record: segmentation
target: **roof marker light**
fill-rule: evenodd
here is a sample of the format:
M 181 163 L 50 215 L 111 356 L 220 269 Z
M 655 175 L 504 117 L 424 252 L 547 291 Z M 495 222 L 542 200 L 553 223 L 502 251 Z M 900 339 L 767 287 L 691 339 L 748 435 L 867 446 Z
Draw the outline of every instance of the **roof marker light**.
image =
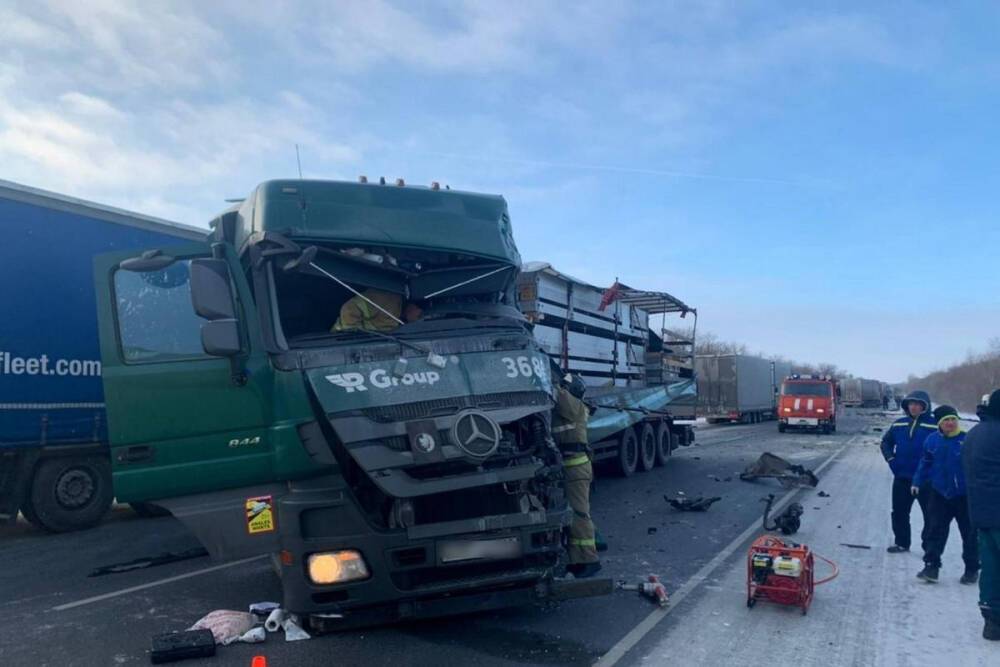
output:
M 405 186 L 405 180 L 401 178 L 397 178 L 395 183 L 397 187 L 401 187 Z
M 360 175 L 359 178 L 359 183 L 363 184 L 367 184 L 368 180 L 366 175 Z
M 386 180 L 384 176 L 382 176 L 381 178 L 380 176 L 379 183 L 380 185 L 384 185 L 386 184 Z
M 440 188 L 440 183 L 436 181 L 432 181 L 431 185 L 431 189 L 436 191 L 441 189 Z

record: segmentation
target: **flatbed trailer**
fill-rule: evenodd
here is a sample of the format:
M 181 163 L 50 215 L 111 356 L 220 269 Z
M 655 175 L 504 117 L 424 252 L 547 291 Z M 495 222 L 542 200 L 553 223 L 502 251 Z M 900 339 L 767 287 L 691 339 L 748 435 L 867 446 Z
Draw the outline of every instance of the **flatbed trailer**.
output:
M 681 336 L 666 328 L 667 315 L 698 318 L 696 310 L 668 293 L 638 290 L 617 284 L 608 291 L 567 275 L 542 262 L 526 263 L 518 280 L 518 306 L 533 325 L 535 338 L 560 372 L 579 374 L 588 386 L 587 401 L 597 408 L 591 418 L 588 434 L 594 462 L 605 462 L 620 475 L 627 476 L 664 464 L 675 447 L 690 445 L 694 440 L 694 433 L 688 421 L 694 418 L 695 389 L 693 361 L 695 326 L 690 336 Z M 652 329 L 659 318 L 660 332 Z

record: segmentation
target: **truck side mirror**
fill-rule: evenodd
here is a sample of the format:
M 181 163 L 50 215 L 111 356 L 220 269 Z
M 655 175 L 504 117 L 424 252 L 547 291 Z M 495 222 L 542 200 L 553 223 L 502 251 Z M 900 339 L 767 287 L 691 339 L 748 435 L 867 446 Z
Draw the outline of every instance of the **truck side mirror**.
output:
M 241 352 L 241 344 L 237 319 L 219 319 L 204 323 L 201 328 L 201 340 L 203 348 L 207 354 L 220 357 L 233 357 Z
M 197 315 L 210 321 L 236 319 L 236 310 L 232 295 L 230 278 L 226 260 L 218 259 L 200 258 L 192 260 L 190 274 L 192 304 Z

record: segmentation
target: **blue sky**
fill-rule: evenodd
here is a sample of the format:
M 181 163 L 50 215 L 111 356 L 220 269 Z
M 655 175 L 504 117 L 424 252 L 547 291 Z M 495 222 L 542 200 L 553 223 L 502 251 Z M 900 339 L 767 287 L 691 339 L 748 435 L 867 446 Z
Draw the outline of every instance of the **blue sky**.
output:
M 895 380 L 946 366 L 1000 334 L 996 281 L 1000 230 L 996 224 L 1000 85 L 1000 5 L 957 3 L 587 2 L 220 2 L 76 3 L 0 0 L 0 177 L 198 225 L 263 179 L 295 175 L 295 143 L 300 144 L 305 177 L 355 179 L 359 173 L 501 193 L 508 199 L 521 252 L 603 286 L 618 278 L 637 287 L 670 291 L 700 309 L 699 327 L 761 351 L 805 361 L 831 361 L 859 375 Z

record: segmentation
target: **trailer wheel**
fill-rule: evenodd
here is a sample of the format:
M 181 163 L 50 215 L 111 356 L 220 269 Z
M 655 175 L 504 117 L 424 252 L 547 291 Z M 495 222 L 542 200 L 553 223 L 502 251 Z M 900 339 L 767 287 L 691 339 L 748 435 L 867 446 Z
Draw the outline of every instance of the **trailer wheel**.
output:
M 635 473 L 638 466 L 639 456 L 639 440 L 633 428 L 625 428 L 619 438 L 619 445 L 615 465 L 616 472 L 623 477 L 630 477 Z
M 37 520 L 36 525 L 51 532 L 64 532 L 88 528 L 98 524 L 110 508 L 113 498 L 110 461 L 100 456 L 83 456 L 79 457 L 59 457 L 43 460 L 35 471 L 30 494 L 31 510 Z
M 668 423 L 662 420 L 658 425 L 656 431 L 657 446 L 656 451 L 656 461 L 657 465 L 664 466 L 671 455 L 674 448 L 674 438 Z
M 655 467 L 657 456 L 657 437 L 655 429 L 651 423 L 645 422 L 640 426 L 636 426 L 639 430 L 639 469 L 644 472 L 651 470 Z

